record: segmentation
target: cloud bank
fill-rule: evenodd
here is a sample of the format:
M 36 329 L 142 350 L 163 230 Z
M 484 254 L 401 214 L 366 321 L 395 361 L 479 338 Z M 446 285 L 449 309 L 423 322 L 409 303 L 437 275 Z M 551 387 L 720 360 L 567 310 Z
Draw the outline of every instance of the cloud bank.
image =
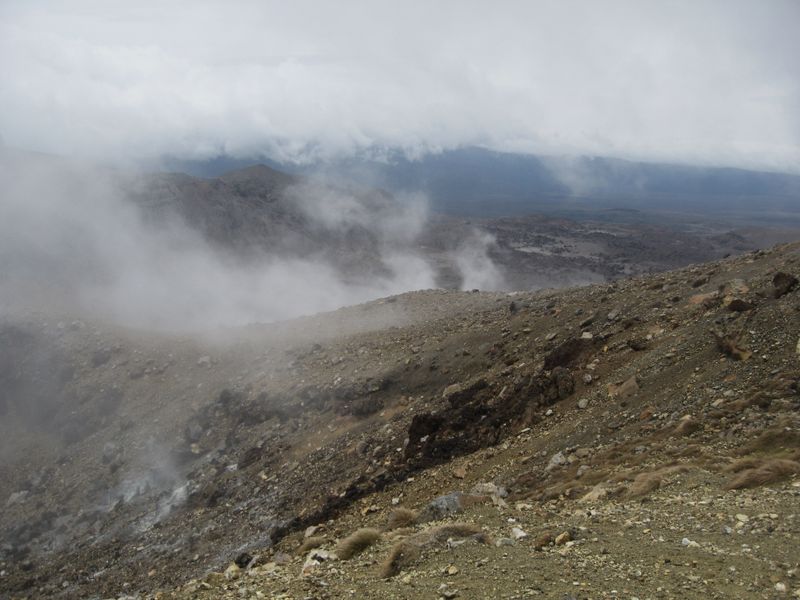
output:
M 797 171 L 800 158 L 800 36 L 796 35 L 800 4 L 792 0 L 665 2 L 617 1 L 462 2 L 203 2 L 30 1 L 8 0 L 0 6 L 0 134 L 10 146 L 123 160 L 168 154 L 188 158 L 265 154 L 281 160 L 312 160 L 367 150 L 398 147 L 411 155 L 464 145 L 483 145 L 494 149 L 552 154 L 584 154 Z

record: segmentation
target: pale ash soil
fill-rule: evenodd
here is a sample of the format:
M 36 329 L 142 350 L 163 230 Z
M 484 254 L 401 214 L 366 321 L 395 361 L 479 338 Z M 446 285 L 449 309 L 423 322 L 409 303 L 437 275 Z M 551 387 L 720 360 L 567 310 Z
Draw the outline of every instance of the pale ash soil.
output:
M 158 339 L 86 325 L 28 323 L 29 329 L 55 337 L 48 346 L 72 369 L 55 380 L 26 362 L 5 370 L 6 382 L 64 388 L 55 410 L 58 426 L 33 428 L 12 400 L 4 426 L 2 499 L 26 490 L 4 509 L 0 523 L 3 540 L 0 589 L 6 597 L 319 598 L 731 598 L 800 597 L 797 542 L 800 525 L 800 407 L 798 403 L 800 291 L 789 284 L 776 299 L 776 273 L 800 274 L 800 245 L 793 244 L 716 263 L 606 285 L 532 294 L 417 292 L 289 325 L 242 330 L 224 344 L 198 340 Z M 489 535 L 482 540 L 444 540 L 425 547 L 418 558 L 392 578 L 381 578 L 378 569 L 395 542 L 442 524 L 436 520 L 381 534 L 379 541 L 357 557 L 303 567 L 310 552 L 295 553 L 308 526 L 316 526 L 322 550 L 332 552 L 338 540 L 361 527 L 384 528 L 395 505 L 419 510 L 436 497 L 485 483 L 474 500 L 443 521 L 475 524 Z M 143 467 L 161 466 L 144 478 L 149 484 L 112 502 L 101 503 Z M 736 478 L 777 463 L 782 469 L 774 481 L 748 480 L 742 489 L 729 489 Z M 725 354 L 712 334 L 732 334 Z M 559 543 L 536 544 L 546 530 L 552 533 Z M 36 342 L 16 338 L 18 346 L 32 353 Z M 528 535 L 513 541 L 513 526 Z M 120 388 L 111 401 L 103 390 Z M 94 356 L 108 346 L 111 357 Z

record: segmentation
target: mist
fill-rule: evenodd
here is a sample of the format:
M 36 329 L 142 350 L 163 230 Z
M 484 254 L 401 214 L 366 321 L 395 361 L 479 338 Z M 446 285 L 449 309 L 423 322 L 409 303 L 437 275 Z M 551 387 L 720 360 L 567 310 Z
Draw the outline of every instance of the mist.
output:
M 279 161 L 303 161 L 397 148 L 410 157 L 466 146 L 483 146 L 498 150 L 559 155 L 601 155 L 625 159 L 796 171 L 800 160 L 800 139 L 798 67 L 800 6 L 794 0 L 665 2 L 615 0 L 603 4 L 577 1 L 505 2 L 496 5 L 456 2 L 413 2 L 376 6 L 371 3 L 237 2 L 231 7 L 208 2 L 131 3 L 82 1 L 68 3 L 7 1 L 0 6 L 0 68 L 5 78 L 0 94 L 0 130 L 8 145 L 64 154 L 120 159 L 151 158 L 167 154 L 184 158 L 269 156 Z
M 214 245 L 174 211 L 168 210 L 155 221 L 125 195 L 126 183 L 139 175 L 97 168 L 68 161 L 16 158 L 0 163 L 0 178 L 4 183 L 0 205 L 0 309 L 5 312 L 43 310 L 65 315 L 75 311 L 129 326 L 176 331 L 200 330 L 290 319 L 403 292 L 437 287 L 437 273 L 415 247 L 415 241 L 426 225 L 428 213 L 425 197 L 419 193 L 396 199 L 381 195 L 379 203 L 366 206 L 363 200 L 318 178 L 289 187 L 285 195 L 307 219 L 310 236 L 354 236 L 355 251 L 364 251 L 356 234 L 374 236 L 378 255 L 368 257 L 378 271 L 360 275 L 355 268 L 347 272 L 322 252 L 272 252 L 257 250 L 244 255 Z M 487 255 L 487 242 L 477 237 L 451 251 L 465 287 L 496 288 L 499 280 Z

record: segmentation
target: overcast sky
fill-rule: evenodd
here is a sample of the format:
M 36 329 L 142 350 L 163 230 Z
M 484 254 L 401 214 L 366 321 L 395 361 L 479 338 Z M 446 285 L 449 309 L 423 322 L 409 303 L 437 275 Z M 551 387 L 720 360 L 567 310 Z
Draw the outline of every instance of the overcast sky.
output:
M 411 154 L 464 145 L 552 154 L 588 154 L 799 171 L 800 159 L 800 0 L 636 1 L 421 1 L 217 2 L 0 0 L 0 133 L 8 146 L 95 157 L 138 158 L 168 154 L 199 159 L 224 153 L 240 157 L 262 152 L 280 159 L 347 153 L 371 147 L 399 147 Z

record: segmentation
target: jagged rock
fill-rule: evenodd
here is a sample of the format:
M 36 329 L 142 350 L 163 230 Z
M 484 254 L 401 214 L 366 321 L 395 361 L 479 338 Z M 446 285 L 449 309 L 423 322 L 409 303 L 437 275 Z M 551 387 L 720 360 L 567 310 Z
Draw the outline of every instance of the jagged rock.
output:
M 716 291 L 707 293 L 694 295 L 689 298 L 689 305 L 701 305 L 706 308 L 712 308 L 720 302 L 720 296 L 719 292 Z
M 304 538 L 309 538 L 315 535 L 319 529 L 321 527 L 317 526 L 310 526 L 305 529 L 304 534 Z
M 459 596 L 458 590 L 453 589 L 449 587 L 447 583 L 442 583 L 439 587 L 437 591 L 440 597 L 446 600 L 450 600 Z
M 184 429 L 184 439 L 190 444 L 198 442 L 201 438 L 203 434 L 204 430 L 202 426 L 198 420 L 192 418 L 187 424 Z
M 497 486 L 496 484 L 489 482 L 482 482 L 476 484 L 471 488 L 470 493 L 474 495 L 486 495 L 504 498 L 508 496 L 508 492 L 506 488 L 502 486 Z
M 752 356 L 752 352 L 740 346 L 740 336 L 733 334 L 723 334 L 713 330 L 712 333 L 715 338 L 718 349 L 727 356 L 738 361 L 744 361 L 748 359 Z
M 727 296 L 739 295 L 746 294 L 750 291 L 750 289 L 744 280 L 739 278 L 736 278 L 729 281 L 725 286 L 722 292 Z
M 608 496 L 609 492 L 605 484 L 600 483 L 595 486 L 579 500 L 581 501 L 579 502 L 587 504 L 591 503 L 595 503 L 604 499 Z
M 11 493 L 6 502 L 6 506 L 9 507 L 19 504 L 24 504 L 29 494 L 29 490 L 22 490 L 17 492 Z
M 111 348 L 105 347 L 95 351 L 92 355 L 92 366 L 96 368 L 105 364 L 109 361 L 112 355 Z
M 640 389 L 638 381 L 636 376 L 632 376 L 620 384 L 608 384 L 607 388 L 609 396 L 623 400 L 627 399 L 637 394 Z
M 233 580 L 239 578 L 242 570 L 240 566 L 235 563 L 231 563 L 225 570 L 223 574 L 226 580 Z
M 422 522 L 440 520 L 444 518 L 458 513 L 463 510 L 462 500 L 463 496 L 463 492 L 452 492 L 452 493 L 437 497 L 426 505 L 421 511 L 417 521 Z
M 557 546 L 563 545 L 572 540 L 572 536 L 569 531 L 565 531 L 555 537 L 554 542 Z
M 305 560 L 302 567 L 301 573 L 304 577 L 313 574 L 319 566 L 326 562 L 336 560 L 336 555 L 332 552 L 317 548 L 310 551 Z
M 729 311 L 734 312 L 746 312 L 754 309 L 754 305 L 739 298 L 733 298 L 727 303 L 727 307 Z
M 533 547 L 537 550 L 541 550 L 546 547 L 553 543 L 555 539 L 555 534 L 550 531 L 545 531 L 538 536 L 534 542 Z
M 245 569 L 247 567 L 253 562 L 254 558 L 252 555 L 246 552 L 241 552 L 234 560 L 234 564 L 241 569 Z
M 797 286 L 799 280 L 794 276 L 784 272 L 779 272 L 774 275 L 772 282 L 774 289 L 774 297 L 777 299 L 787 294 Z
M 495 540 L 495 546 L 497 547 L 512 546 L 516 545 L 516 541 L 514 539 L 506 537 L 501 537 Z
M 551 380 L 555 383 L 558 399 L 564 399 L 570 396 L 574 392 L 575 384 L 573 376 L 566 368 L 560 367 L 553 368 L 551 375 Z
M 462 403 L 468 402 L 473 399 L 478 392 L 488 386 L 487 379 L 480 377 L 472 381 L 461 384 L 453 384 L 447 387 L 443 392 L 442 397 L 452 406 L 456 406 Z
M 558 452 L 551 457 L 546 467 L 545 466 L 545 471 L 551 471 L 557 468 L 564 466 L 568 464 L 568 460 L 562 452 Z
M 628 347 L 632 350 L 639 352 L 646 350 L 649 346 L 647 340 L 643 339 L 638 339 L 634 338 L 627 341 L 626 343 Z
M 590 340 L 576 338 L 572 338 L 562 343 L 553 350 L 544 359 L 544 370 L 551 370 L 557 367 L 567 367 L 572 366 L 586 349 L 591 342 Z
M 120 453 L 120 449 L 118 445 L 111 442 L 107 442 L 103 447 L 101 458 L 102 464 L 108 464 L 118 457 Z

